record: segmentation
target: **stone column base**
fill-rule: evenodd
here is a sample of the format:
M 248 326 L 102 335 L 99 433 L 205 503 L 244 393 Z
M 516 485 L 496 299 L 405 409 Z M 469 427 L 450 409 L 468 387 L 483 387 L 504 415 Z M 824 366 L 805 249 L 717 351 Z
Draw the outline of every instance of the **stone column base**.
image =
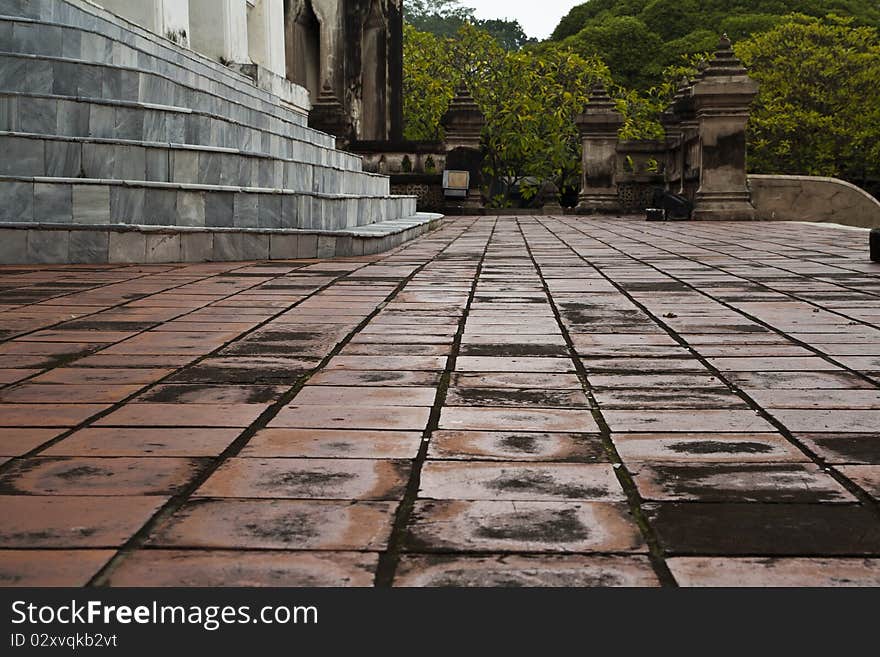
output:
M 616 191 L 614 193 L 602 194 L 581 194 L 576 209 L 577 214 L 612 214 L 621 212 L 621 208 Z
M 698 221 L 753 221 L 757 219 L 756 211 L 750 200 L 750 196 L 747 192 L 721 193 L 703 193 L 697 192 L 695 200 L 695 205 L 692 219 Z

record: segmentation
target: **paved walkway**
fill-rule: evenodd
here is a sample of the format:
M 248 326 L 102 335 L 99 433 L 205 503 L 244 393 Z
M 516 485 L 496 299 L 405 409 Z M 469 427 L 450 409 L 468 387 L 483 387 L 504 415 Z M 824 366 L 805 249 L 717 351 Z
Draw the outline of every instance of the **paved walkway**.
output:
M 868 262 L 865 232 L 794 224 L 648 224 L 636 221 L 489 217 L 448 220 L 442 229 L 383 256 L 329 261 L 162 266 L 0 267 L 0 505 L 0 583 L 41 585 L 557 585 L 880 584 L 880 266 Z

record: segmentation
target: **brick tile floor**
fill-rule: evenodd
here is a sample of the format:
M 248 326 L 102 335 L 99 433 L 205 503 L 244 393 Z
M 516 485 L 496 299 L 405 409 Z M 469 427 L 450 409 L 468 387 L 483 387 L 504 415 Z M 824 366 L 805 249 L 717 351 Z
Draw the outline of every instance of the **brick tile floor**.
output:
M 5 266 L 0 276 L 0 585 L 371 586 L 832 586 L 880 584 L 880 266 L 868 261 L 865 232 L 800 224 L 648 224 L 636 220 L 524 217 L 449 218 L 441 229 L 383 255 L 327 261 L 127 266 Z

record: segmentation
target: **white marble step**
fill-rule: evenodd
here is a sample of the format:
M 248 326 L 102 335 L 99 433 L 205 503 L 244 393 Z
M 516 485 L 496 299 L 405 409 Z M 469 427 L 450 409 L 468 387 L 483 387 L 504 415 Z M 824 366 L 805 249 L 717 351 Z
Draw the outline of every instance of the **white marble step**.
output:
M 416 214 L 416 196 L 322 194 L 263 188 L 193 184 L 187 185 L 138 181 L 14 176 L 0 176 L 0 224 L 26 223 L 104 225 L 137 225 L 240 228 L 338 230 L 399 219 Z
M 387 251 L 440 226 L 443 217 L 432 214 L 417 214 L 405 218 L 376 224 L 368 231 L 361 229 L 335 231 L 203 228 L 161 228 L 146 226 L 86 226 L 0 225 L 0 265 L 33 264 L 97 264 L 283 260 L 363 256 Z
M 388 195 L 390 191 L 389 179 L 385 176 L 307 162 L 309 158 L 274 158 L 264 154 L 237 150 L 133 140 L 59 137 L 17 132 L 0 132 L 0 151 L 6 155 L 0 159 L 0 175 L 131 180 L 181 184 L 199 184 L 280 189 L 291 191 L 339 194 Z

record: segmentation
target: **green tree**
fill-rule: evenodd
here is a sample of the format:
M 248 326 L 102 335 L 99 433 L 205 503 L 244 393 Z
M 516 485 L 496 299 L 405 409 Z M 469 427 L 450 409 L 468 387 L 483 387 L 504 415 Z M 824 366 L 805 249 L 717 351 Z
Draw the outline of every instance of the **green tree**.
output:
M 408 25 L 405 34 L 405 99 L 406 137 L 412 139 L 438 138 L 443 134 L 439 124 L 457 85 L 464 83 L 485 115 L 487 123 L 484 133 L 486 187 L 494 204 L 504 206 L 510 204 L 512 191 L 518 190 L 527 198 L 533 196 L 542 182 L 551 180 L 561 187 L 572 183 L 579 175 L 579 146 L 574 117 L 587 104 L 589 89 L 596 80 L 610 81 L 608 68 L 596 58 L 586 59 L 562 47 L 552 46 L 536 51 L 508 52 L 490 34 L 466 23 L 451 40 L 420 32 Z
M 853 21 L 835 18 L 823 20 L 800 16 L 736 46 L 736 51 L 761 86 L 750 120 L 750 168 L 762 172 L 839 176 L 858 183 L 880 175 L 880 97 L 876 94 L 880 86 L 880 35 L 875 28 L 854 26 Z
M 563 41 L 563 45 L 586 57 L 599 57 L 608 65 L 616 81 L 629 87 L 649 87 L 662 73 L 661 55 L 663 50 L 663 40 L 640 20 L 629 16 L 609 18 L 600 23 L 586 27 L 575 35 Z
M 448 42 L 432 34 L 419 31 L 409 24 L 404 24 L 403 100 L 403 109 L 405 120 L 404 135 L 405 139 L 416 141 L 424 140 L 430 141 L 443 139 L 443 131 L 440 121 L 454 95 L 456 73 L 453 69 L 449 57 Z
M 660 83 L 665 68 L 678 62 L 680 57 L 701 53 L 708 47 L 710 32 L 715 42 L 721 32 L 727 32 L 735 43 L 751 36 L 769 31 L 794 12 L 820 18 L 831 15 L 853 18 L 854 26 L 880 27 L 880 4 L 875 0 L 591 0 L 573 8 L 560 22 L 550 40 L 556 42 L 570 43 L 579 52 L 596 54 L 606 61 L 619 82 L 644 91 Z
M 405 18 L 408 23 L 420 31 L 443 37 L 453 38 L 465 24 L 475 25 L 495 38 L 505 50 L 518 50 L 525 45 L 535 41 L 527 36 L 519 22 L 514 20 L 498 19 L 481 20 L 475 17 L 475 10 L 461 5 L 461 0 L 407 0 L 404 5 Z

